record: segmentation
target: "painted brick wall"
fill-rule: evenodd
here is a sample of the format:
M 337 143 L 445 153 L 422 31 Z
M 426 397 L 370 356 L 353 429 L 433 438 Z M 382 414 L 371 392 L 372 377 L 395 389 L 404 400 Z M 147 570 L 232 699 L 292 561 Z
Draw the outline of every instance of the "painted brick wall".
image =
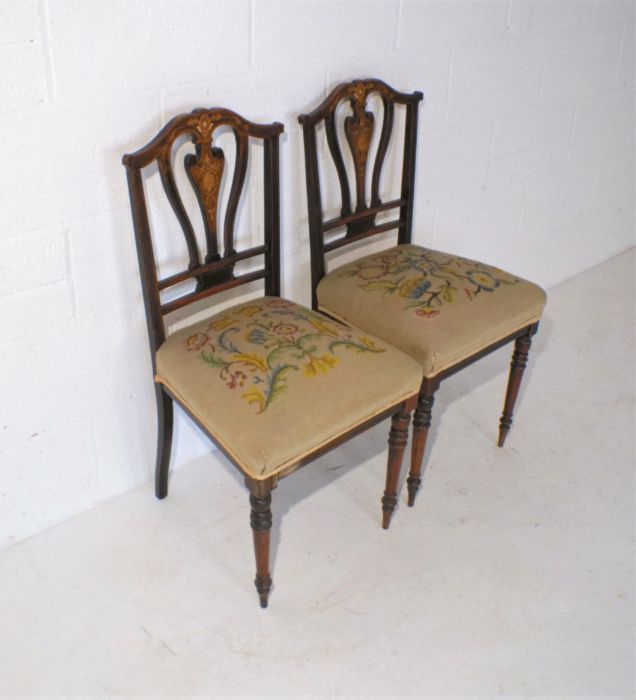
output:
M 308 302 L 308 249 L 301 142 L 295 116 L 316 103 L 341 78 L 379 76 L 403 90 L 423 89 L 416 202 L 416 242 L 484 259 L 549 286 L 634 245 L 634 4 L 630 2 L 492 1 L 484 2 L 217 0 L 0 0 L 0 215 L 0 547 L 15 542 L 149 479 L 154 458 L 155 418 L 145 326 L 121 154 L 142 145 L 173 115 L 200 105 L 230 106 L 253 120 L 284 120 L 287 133 L 282 144 L 285 295 Z M 175 464 L 182 464 L 210 448 L 183 417 L 177 422 Z M 251 218 L 246 204 L 241 231 L 248 231 Z M 166 212 L 160 208 L 155 220 L 163 230 Z M 162 253 L 168 268 L 173 250 L 169 245 Z

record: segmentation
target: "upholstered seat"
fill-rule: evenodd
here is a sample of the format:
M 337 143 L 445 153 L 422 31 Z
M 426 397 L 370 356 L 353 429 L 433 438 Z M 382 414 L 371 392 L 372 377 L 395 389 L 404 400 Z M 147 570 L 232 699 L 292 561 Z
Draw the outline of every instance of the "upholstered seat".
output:
M 328 319 L 322 315 L 279 297 L 266 297 L 238 305 L 168 336 L 157 352 L 157 381 L 165 385 L 198 419 L 253 479 L 264 479 L 285 472 L 286 468 L 333 439 L 418 392 L 421 381 L 421 369 L 416 361 L 373 337 Z
M 375 335 L 407 353 L 421 363 L 425 377 L 434 376 L 507 336 L 538 321 L 546 301 L 545 292 L 535 284 L 479 262 L 409 244 L 396 246 L 380 253 L 367 256 L 333 270 L 320 281 L 317 288 L 317 296 L 320 309 Z

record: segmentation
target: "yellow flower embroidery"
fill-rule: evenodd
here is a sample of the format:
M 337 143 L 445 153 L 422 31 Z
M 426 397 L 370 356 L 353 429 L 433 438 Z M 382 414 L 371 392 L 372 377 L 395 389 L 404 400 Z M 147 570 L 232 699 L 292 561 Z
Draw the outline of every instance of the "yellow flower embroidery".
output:
M 338 358 L 325 354 L 319 357 L 310 356 L 308 363 L 304 366 L 304 374 L 307 376 L 315 376 L 319 373 L 327 373 L 329 369 L 335 367 L 338 362 Z
M 255 305 L 252 305 L 241 308 L 238 313 L 251 317 L 260 312 L 261 308 Z
M 210 324 L 210 328 L 218 331 L 226 328 L 230 326 L 234 321 L 230 316 L 226 316 L 222 318 L 215 321 Z
M 358 277 L 358 287 L 363 290 L 381 292 L 385 295 L 395 295 L 406 301 L 404 308 L 415 309 L 416 316 L 423 319 L 433 319 L 441 314 L 440 307 L 456 303 L 458 293 L 463 290 L 466 299 L 473 301 L 481 294 L 489 294 L 503 286 L 517 284 L 520 280 L 500 270 L 472 260 L 446 255 L 414 246 L 405 246 L 378 254 L 352 265 L 344 266 L 339 277 Z
M 369 339 L 355 336 L 353 330 L 344 325 L 323 318 L 318 314 L 282 299 L 266 299 L 231 311 L 210 323 L 207 332 L 190 336 L 184 343 L 185 350 L 197 352 L 200 359 L 209 367 L 217 371 L 219 377 L 230 390 L 242 389 L 241 398 L 256 408 L 256 413 L 262 413 L 285 393 L 290 379 L 302 368 L 302 376 L 311 377 L 328 372 L 338 365 L 339 360 L 335 353 L 341 348 L 345 352 L 385 352 Z

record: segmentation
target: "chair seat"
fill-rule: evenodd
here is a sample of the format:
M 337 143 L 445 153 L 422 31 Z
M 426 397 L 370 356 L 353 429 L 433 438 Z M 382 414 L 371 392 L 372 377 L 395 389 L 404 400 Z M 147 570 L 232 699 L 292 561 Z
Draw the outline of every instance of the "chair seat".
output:
M 412 356 L 421 363 L 425 377 L 432 377 L 514 332 L 539 320 L 546 301 L 545 292 L 536 285 L 498 269 L 479 262 L 409 244 L 396 246 L 380 253 L 367 256 L 332 271 L 321 280 L 316 290 L 320 309 L 382 339 Z
M 263 479 L 290 469 L 305 456 L 362 423 L 417 393 L 422 379 L 421 367 L 412 358 L 372 337 L 287 300 L 276 297 L 265 297 L 238 305 L 172 334 L 157 351 L 157 380 L 187 407 L 249 475 L 256 479 Z

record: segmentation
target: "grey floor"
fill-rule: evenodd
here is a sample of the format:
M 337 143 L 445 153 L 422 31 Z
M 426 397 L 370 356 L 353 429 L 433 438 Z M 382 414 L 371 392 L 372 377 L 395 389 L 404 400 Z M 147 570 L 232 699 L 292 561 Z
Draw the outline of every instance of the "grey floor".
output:
M 498 352 L 443 384 L 437 401 L 424 486 L 414 510 L 401 504 L 388 533 L 379 528 L 387 428 L 385 424 L 327 455 L 280 485 L 274 495 L 274 589 L 268 611 L 259 610 L 252 583 L 253 569 L 247 498 L 236 472 L 216 452 L 176 471 L 168 500 L 157 502 L 149 484 L 0 553 L 0 696 L 331 697 L 633 698 L 636 694 L 634 675 L 634 251 L 620 256 L 551 290 L 545 321 L 533 349 L 515 425 L 503 450 L 495 448 L 495 439 L 509 359 L 509 348 Z

